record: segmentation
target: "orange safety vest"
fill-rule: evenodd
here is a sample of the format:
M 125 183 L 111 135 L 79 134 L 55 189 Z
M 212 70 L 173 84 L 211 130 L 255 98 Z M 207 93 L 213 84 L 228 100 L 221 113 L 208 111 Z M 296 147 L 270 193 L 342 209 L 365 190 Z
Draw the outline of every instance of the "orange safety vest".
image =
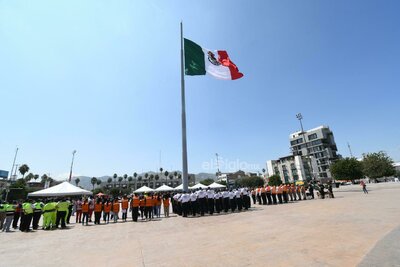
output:
M 269 186 L 266 187 L 266 192 L 271 192 L 271 187 Z
M 94 211 L 95 212 L 101 212 L 102 210 L 102 204 L 101 203 L 99 204 L 95 204 Z
M 104 205 L 104 212 L 109 213 L 111 210 L 111 204 L 109 203 L 105 204 Z
M 167 198 L 163 200 L 163 203 L 164 207 L 168 207 L 170 205 L 169 198 Z
M 82 212 L 85 213 L 89 212 L 89 204 L 87 203 L 83 203 L 82 206 Z
M 152 207 L 153 205 L 153 199 L 150 197 L 146 197 L 145 200 L 145 206 L 148 207 Z
M 283 188 L 284 187 L 280 186 L 278 188 L 278 194 L 282 194 L 283 192 Z
M 115 213 L 119 212 L 120 206 L 119 202 L 114 202 L 113 207 L 113 212 L 117 212 Z
M 128 200 L 124 199 L 123 198 L 121 205 L 123 210 L 124 209 L 128 209 Z
M 140 201 L 138 197 L 133 197 L 133 199 L 131 201 L 131 206 L 134 207 L 139 207 L 140 203 Z
M 276 194 L 276 187 L 274 185 L 272 188 L 272 194 Z

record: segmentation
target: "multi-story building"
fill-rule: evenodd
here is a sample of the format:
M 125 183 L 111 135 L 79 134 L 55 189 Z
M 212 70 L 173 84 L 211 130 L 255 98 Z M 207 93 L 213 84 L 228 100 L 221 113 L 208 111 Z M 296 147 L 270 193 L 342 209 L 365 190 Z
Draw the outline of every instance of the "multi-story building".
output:
M 315 159 L 316 163 L 315 167 L 313 163 L 313 173 L 315 178 L 332 178 L 331 174 L 329 171 L 329 167 L 332 162 L 336 161 L 340 157 L 337 153 L 337 147 L 334 138 L 333 133 L 328 126 L 319 126 L 319 127 L 303 132 L 299 131 L 292 134 L 290 136 L 291 152 L 292 150 L 293 155 L 305 156 L 309 159 Z
M 303 132 L 301 131 L 291 134 L 289 138 L 291 147 L 292 155 L 282 157 L 276 160 L 271 160 L 267 161 L 267 176 L 278 174 L 284 182 L 304 181 L 314 179 L 323 180 L 332 179 L 329 169 L 330 164 L 341 156 L 337 154 L 337 150 L 332 131 L 326 126 L 319 126 L 319 127 Z

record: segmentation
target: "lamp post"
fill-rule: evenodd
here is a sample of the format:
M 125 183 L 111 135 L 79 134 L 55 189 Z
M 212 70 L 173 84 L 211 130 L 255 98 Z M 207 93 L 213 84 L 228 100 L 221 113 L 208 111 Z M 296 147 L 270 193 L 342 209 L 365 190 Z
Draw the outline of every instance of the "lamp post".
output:
M 72 154 L 72 158 L 69 177 L 69 182 L 71 182 L 72 174 L 72 172 L 74 160 L 75 153 L 78 151 L 74 150 L 73 150 Z
M 310 167 L 311 174 L 311 178 L 312 180 L 314 179 L 314 175 L 313 168 L 310 156 L 309 157 L 308 146 L 308 142 L 307 142 L 303 127 L 302 120 L 303 118 L 301 113 L 297 113 L 299 114 L 296 114 L 296 118 L 299 120 L 301 128 L 302 135 L 305 143 L 306 151 L 306 157 Z

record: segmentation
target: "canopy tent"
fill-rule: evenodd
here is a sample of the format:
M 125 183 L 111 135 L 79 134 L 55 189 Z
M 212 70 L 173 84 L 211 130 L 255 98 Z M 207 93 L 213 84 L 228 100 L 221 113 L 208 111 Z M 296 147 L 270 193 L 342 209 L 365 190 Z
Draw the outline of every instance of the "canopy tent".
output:
M 93 193 L 73 185 L 66 181 L 62 183 L 49 188 L 34 192 L 28 194 L 29 197 L 50 197 L 63 196 L 84 195 L 92 195 Z
M 143 186 L 138 189 L 133 192 L 135 193 L 139 193 L 152 192 L 155 190 L 146 186 Z
M 223 185 L 222 185 L 218 183 L 215 182 L 211 184 L 210 183 L 209 187 L 215 189 L 221 188 L 225 188 L 227 186 Z
M 155 189 L 154 191 L 158 192 L 165 191 L 171 191 L 175 189 L 171 187 L 164 184 L 164 185 L 161 186 Z
M 183 190 L 183 184 L 180 184 L 180 185 L 174 188 L 174 190 Z
M 196 189 L 207 188 L 209 187 L 205 185 L 200 183 L 197 183 L 197 184 L 189 188 L 192 189 Z

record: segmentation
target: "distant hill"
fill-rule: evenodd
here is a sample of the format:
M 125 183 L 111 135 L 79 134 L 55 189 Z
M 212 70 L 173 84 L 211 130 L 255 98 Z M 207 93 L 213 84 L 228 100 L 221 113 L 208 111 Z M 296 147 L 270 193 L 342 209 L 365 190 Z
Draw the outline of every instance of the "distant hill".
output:
M 91 181 L 92 177 L 86 176 L 73 176 L 71 180 L 72 183 L 75 184 L 75 179 L 78 178 L 80 179 L 79 186 L 85 189 L 90 190 L 92 189 L 92 186 Z M 212 173 L 197 173 L 199 174 L 195 174 L 195 179 L 196 183 L 208 178 L 210 178 L 216 180 L 216 175 Z M 108 178 L 112 178 L 112 176 L 106 175 L 105 176 L 97 177 L 96 178 L 101 180 L 102 184 L 106 184 L 108 179 Z M 145 173 L 138 173 L 138 176 L 144 176 Z M 157 174 L 159 173 L 153 172 L 146 172 L 149 174 Z M 177 171 L 178 174 L 181 174 L 181 171 Z M 173 173 L 176 171 L 173 171 L 169 173 Z

